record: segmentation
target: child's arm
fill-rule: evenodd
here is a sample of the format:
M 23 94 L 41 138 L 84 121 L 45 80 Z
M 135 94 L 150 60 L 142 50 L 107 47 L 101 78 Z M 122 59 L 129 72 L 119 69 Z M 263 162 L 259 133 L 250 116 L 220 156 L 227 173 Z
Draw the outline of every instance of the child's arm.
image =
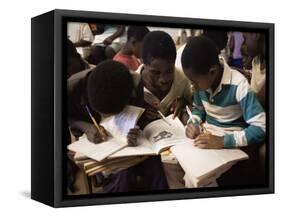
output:
M 118 26 L 116 32 L 111 35 L 104 40 L 103 43 L 107 45 L 112 44 L 113 41 L 117 38 L 121 36 L 122 36 L 125 31 L 125 26 L 120 26 L 122 25 Z
M 194 92 L 193 97 L 193 104 L 192 102 L 193 106 L 192 113 L 194 118 L 196 122 L 196 123 L 200 124 L 205 121 L 206 112 L 205 111 L 202 101 L 200 97 L 199 91 L 195 91 L 197 92 Z
M 243 113 L 243 119 L 250 125 L 242 131 L 236 131 L 229 135 L 224 135 L 224 147 L 229 148 L 245 146 L 255 144 L 259 144 L 264 143 L 265 139 L 265 113 L 260 103 L 257 98 L 256 94 L 252 91 L 251 91 L 248 83 L 246 80 L 238 85 L 236 94 L 236 98 L 240 105 Z
M 98 143 L 102 142 L 102 139 L 100 134 L 97 129 L 96 129 L 92 123 L 89 123 L 85 121 L 72 121 L 70 125 L 71 128 L 77 130 L 78 130 L 83 133 L 85 133 L 89 141 L 97 144 Z M 106 131 L 101 125 L 100 128 L 107 136 Z

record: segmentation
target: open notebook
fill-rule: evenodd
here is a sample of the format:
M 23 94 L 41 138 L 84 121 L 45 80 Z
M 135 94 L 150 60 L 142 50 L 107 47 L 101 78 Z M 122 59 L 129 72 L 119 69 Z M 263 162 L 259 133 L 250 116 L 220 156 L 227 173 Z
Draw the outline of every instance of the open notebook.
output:
M 248 155 L 240 149 L 202 149 L 198 148 L 193 145 L 193 140 L 187 139 L 187 141 L 171 148 L 171 152 L 175 155 L 179 163 L 185 172 L 185 181 L 190 183 L 186 183 L 187 187 L 202 187 L 206 186 L 211 183 L 215 180 L 222 174 L 231 168 L 231 166 L 239 161 L 248 159 Z
M 123 111 L 116 115 L 108 117 L 103 119 L 100 124 L 105 128 L 110 135 L 107 140 L 99 144 L 95 144 L 89 141 L 85 135 L 83 136 L 77 141 L 69 145 L 68 144 L 68 149 L 77 153 L 81 158 L 84 155 L 94 160 L 98 161 L 102 161 L 110 155 L 123 148 L 127 145 L 127 135 L 130 129 L 135 127 L 138 120 L 144 111 L 144 109 L 139 107 L 131 106 L 126 106 Z
M 137 142 L 138 146 L 134 147 L 126 147 L 108 157 L 110 158 L 123 157 L 143 155 L 157 155 L 174 145 L 183 143 L 186 139 L 184 127 L 178 118 L 172 119 L 172 115 L 165 118 L 168 122 L 168 123 L 162 119 L 154 121 L 149 124 L 144 128 L 142 134 L 138 138 Z

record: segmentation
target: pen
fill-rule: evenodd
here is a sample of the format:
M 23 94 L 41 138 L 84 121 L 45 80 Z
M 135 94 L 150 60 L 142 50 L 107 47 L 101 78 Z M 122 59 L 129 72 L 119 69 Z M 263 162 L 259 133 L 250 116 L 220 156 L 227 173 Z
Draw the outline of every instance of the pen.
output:
M 100 128 L 100 127 L 97 123 L 95 119 L 92 115 L 87 105 L 86 104 L 86 109 L 95 127 L 97 128 L 98 132 L 100 135 L 103 141 L 105 140 L 105 136 L 103 132 Z
M 194 124 L 195 123 L 194 120 L 192 113 L 188 106 L 186 104 L 186 110 L 189 116 L 189 118 L 187 122 L 188 124 L 190 121 Z
M 157 111 L 163 120 L 170 126 L 171 126 L 171 122 L 170 124 L 169 122 L 163 114 L 158 110 L 159 111 Z
M 195 123 L 193 115 L 191 111 L 188 106 L 186 106 L 186 110 L 189 116 L 189 120 L 186 122 L 189 123 L 190 121 L 194 124 Z M 205 127 L 204 128 L 203 123 L 201 123 L 200 125 L 199 123 L 200 132 L 205 133 L 207 133 L 207 131 Z

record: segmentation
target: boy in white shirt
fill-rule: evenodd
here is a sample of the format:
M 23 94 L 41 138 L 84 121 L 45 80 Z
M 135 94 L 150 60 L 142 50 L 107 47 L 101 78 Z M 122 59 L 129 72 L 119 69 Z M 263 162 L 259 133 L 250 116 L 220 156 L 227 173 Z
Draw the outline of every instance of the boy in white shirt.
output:
M 94 41 L 94 37 L 88 23 L 69 22 L 67 25 L 67 35 L 69 40 L 71 40 L 75 47 L 76 47 L 77 51 L 81 56 L 81 57 L 85 59 L 86 57 L 90 55 L 90 47 L 93 41 Z

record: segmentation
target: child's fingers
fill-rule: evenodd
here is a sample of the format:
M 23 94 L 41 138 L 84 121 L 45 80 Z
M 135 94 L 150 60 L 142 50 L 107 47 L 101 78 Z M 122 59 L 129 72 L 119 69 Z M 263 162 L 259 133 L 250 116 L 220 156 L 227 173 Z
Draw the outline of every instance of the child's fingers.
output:
M 187 125 L 186 128 L 186 134 L 188 137 L 193 139 L 194 138 L 198 135 L 197 134 L 196 130 L 193 125 Z
M 136 139 L 138 135 L 137 133 L 133 132 L 129 132 L 127 136 L 128 139 L 133 138 L 131 139 Z
M 108 136 L 108 134 L 104 127 L 102 126 L 100 126 L 100 129 L 103 134 L 107 136 Z
M 100 136 L 96 133 L 89 133 L 89 131 L 86 135 L 89 141 L 96 144 L 101 142 L 102 140 Z
M 196 141 L 200 141 L 198 140 L 204 139 L 204 140 L 208 139 L 208 135 L 204 134 L 199 134 L 195 140 Z
M 197 140 L 194 140 L 194 144 L 197 146 L 204 145 L 202 144 L 207 144 L 208 142 L 208 140 L 206 139 L 201 139 Z
M 129 138 L 128 136 L 127 141 L 128 145 L 131 146 L 136 146 L 137 144 L 137 139 L 135 138 L 130 138 L 132 137 Z
M 202 143 L 197 146 L 198 147 L 202 149 L 208 149 L 208 144 L 204 143 Z
M 173 119 L 179 115 L 180 111 L 180 104 L 178 103 L 174 109 L 173 114 L 173 118 L 172 116 Z
M 137 127 L 131 128 L 129 132 L 140 132 L 140 130 L 139 126 L 135 126 Z

